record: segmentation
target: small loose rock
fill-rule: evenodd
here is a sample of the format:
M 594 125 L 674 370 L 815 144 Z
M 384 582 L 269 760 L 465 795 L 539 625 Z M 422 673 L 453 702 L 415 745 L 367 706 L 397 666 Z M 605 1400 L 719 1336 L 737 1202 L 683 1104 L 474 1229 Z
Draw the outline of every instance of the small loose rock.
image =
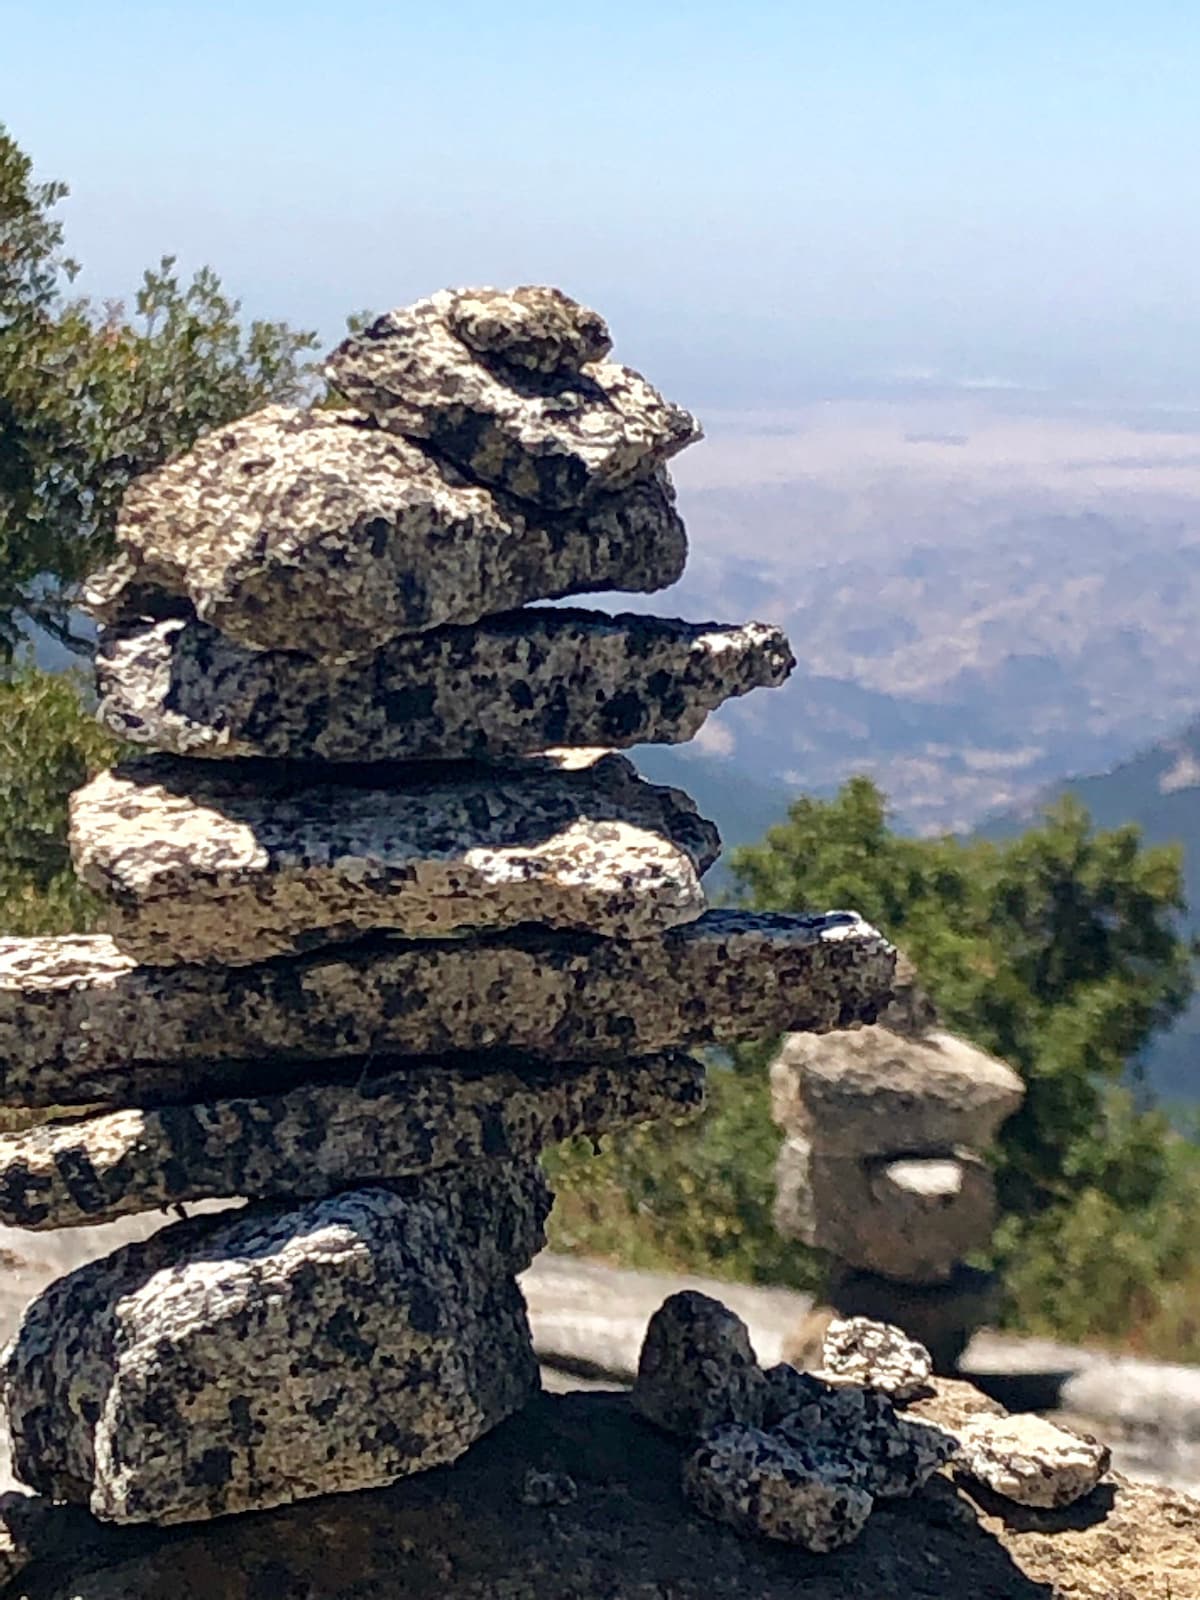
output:
M 649 1321 L 632 1396 L 633 1407 L 648 1420 L 670 1432 L 685 1437 L 701 1437 L 726 1423 L 757 1425 L 762 1419 L 766 1388 L 745 1323 L 721 1303 L 699 1292 L 686 1291 L 670 1296 Z
M 875 1504 L 865 1484 L 866 1472 L 815 1447 L 803 1448 L 754 1427 L 729 1423 L 710 1434 L 684 1465 L 684 1491 L 704 1515 L 728 1524 L 744 1535 L 758 1535 L 824 1554 L 852 1542 L 861 1532 Z
M 568 1474 L 562 1472 L 546 1471 L 530 1468 L 525 1472 L 520 1495 L 522 1504 L 533 1507 L 559 1506 L 572 1504 L 578 1498 L 578 1489 L 574 1479 Z
M 1075 1434 L 1033 1414 L 997 1417 L 981 1416 L 966 1423 L 960 1432 L 962 1469 L 1007 1499 L 1029 1507 L 1061 1508 L 1075 1503 L 1093 1490 L 1110 1466 L 1111 1454 L 1108 1448 L 1089 1436 Z
M 857 1317 L 831 1322 L 825 1336 L 822 1354 L 823 1376 L 835 1383 L 854 1383 L 878 1390 L 898 1401 L 915 1398 L 927 1390 L 932 1372 L 932 1361 L 925 1347 L 907 1336 L 903 1330 L 892 1325 Z

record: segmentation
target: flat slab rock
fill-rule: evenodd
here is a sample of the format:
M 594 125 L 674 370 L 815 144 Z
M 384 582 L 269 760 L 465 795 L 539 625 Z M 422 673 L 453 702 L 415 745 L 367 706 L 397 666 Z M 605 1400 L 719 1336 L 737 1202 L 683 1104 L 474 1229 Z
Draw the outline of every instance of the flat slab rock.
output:
M 1059 1508 L 1071 1505 L 1093 1491 L 1110 1466 L 1111 1451 L 1094 1438 L 1074 1433 L 1034 1414 L 997 1417 L 980 1416 L 967 1422 L 960 1431 L 962 1469 L 1002 1496 L 1023 1505 L 1044 1508 Z
M 125 1215 L 210 1198 L 318 1198 L 352 1186 L 395 1180 L 467 1163 L 536 1157 L 545 1146 L 579 1134 L 593 1135 L 663 1116 L 682 1118 L 702 1108 L 705 1069 L 690 1057 L 678 1054 L 616 1063 L 550 1067 L 526 1063 L 499 1070 L 487 1063 L 379 1066 L 363 1081 L 303 1085 L 286 1093 L 157 1108 L 120 1110 L 0 1136 L 0 1223 L 30 1229 L 84 1226 Z
M 247 963 L 345 941 L 382 928 L 416 939 L 531 923 L 636 939 L 694 919 L 706 908 L 700 877 L 719 853 L 719 835 L 681 792 L 645 783 L 624 757 L 610 755 L 574 771 L 532 761 L 500 770 L 365 769 L 330 782 L 287 766 L 221 765 L 158 756 L 103 773 L 72 796 L 70 835 L 75 864 L 84 881 L 108 900 L 107 927 L 123 950 L 152 965 L 192 962 Z
M 326 361 L 325 374 L 337 392 L 396 432 L 426 441 L 431 451 L 464 467 L 477 482 L 497 485 L 537 506 L 563 509 L 581 505 L 597 494 L 624 488 L 702 435 L 693 416 L 664 400 L 636 371 L 603 359 L 612 343 L 601 317 L 553 289 L 533 286 L 506 292 L 491 289 L 446 291 L 383 315 L 366 329 L 347 338 Z
M 5 1359 L 4 1388 L 18 1476 L 47 1497 L 83 1503 L 104 1520 L 167 1524 L 284 1504 L 316 1495 L 374 1486 L 455 1459 L 483 1433 L 524 1404 L 539 1387 L 523 1302 L 513 1278 L 540 1247 L 550 1198 L 536 1166 L 494 1164 L 426 1178 L 402 1193 L 364 1188 L 299 1208 L 260 1208 L 184 1222 L 60 1278 L 31 1304 Z
M 686 537 L 664 472 L 590 502 L 586 510 L 531 516 L 521 502 L 465 478 L 457 469 L 353 414 L 271 406 L 209 434 L 182 457 L 136 480 L 123 499 L 113 563 L 86 584 L 83 603 L 100 620 L 108 622 L 162 615 L 167 596 L 190 603 L 198 617 L 253 649 L 293 649 L 337 661 L 368 653 L 397 635 L 465 622 L 535 600 L 606 590 L 654 591 L 679 578 L 686 559 Z
M 453 626 L 395 640 L 366 658 L 341 666 L 290 651 L 252 651 L 197 620 L 170 619 L 101 632 L 96 664 L 101 722 L 121 739 L 182 755 L 366 761 L 517 756 L 555 746 L 629 747 L 641 743 L 679 743 L 694 737 L 711 711 L 730 698 L 783 683 L 796 664 L 783 632 L 763 623 L 728 626 L 572 609 L 547 608 L 510 612 L 464 627 Z
M 996 1216 L 995 1184 L 989 1168 L 980 1158 L 962 1150 L 943 1157 L 894 1159 L 827 1155 L 799 1136 L 785 1139 L 776 1164 L 776 1197 L 772 1215 L 778 1232 L 827 1252 L 850 1265 L 908 1282 L 938 1282 L 950 1278 L 958 1261 L 989 1243 Z
M 809 1139 L 825 1153 L 867 1156 L 946 1151 L 958 1146 L 983 1152 L 992 1143 L 1002 1123 L 1018 1109 L 1025 1095 L 1022 1080 L 1010 1067 L 959 1037 L 937 1030 L 914 1037 L 876 1026 L 818 1041 L 799 1034 L 786 1040 L 771 1068 L 773 1116 L 787 1132 Z
M 657 937 L 624 941 L 524 930 L 483 939 L 401 942 L 383 939 L 335 952 L 236 968 L 139 966 L 105 935 L 0 940 L 0 1099 L 22 1104 L 141 1103 L 156 1068 L 187 1065 L 194 1087 L 189 1099 L 205 1092 L 207 1068 L 241 1060 L 254 1083 L 254 1063 L 510 1049 L 561 1061 L 627 1059 L 689 1044 L 730 1043 L 799 1027 L 828 1028 L 870 1018 L 886 1000 L 895 952 L 880 934 L 852 914 L 782 915 L 716 911 Z

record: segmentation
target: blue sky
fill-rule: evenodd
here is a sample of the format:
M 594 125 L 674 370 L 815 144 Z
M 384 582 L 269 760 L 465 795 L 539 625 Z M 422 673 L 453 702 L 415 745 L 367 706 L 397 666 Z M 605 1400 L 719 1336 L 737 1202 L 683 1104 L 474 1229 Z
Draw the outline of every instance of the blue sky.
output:
M 141 4 L 117 0 L 0 0 L 0 115 L 46 175 L 70 181 L 69 235 L 95 293 L 128 293 L 147 262 L 172 249 L 190 266 L 210 260 L 251 309 L 317 326 L 332 340 L 348 310 L 399 303 L 448 283 L 556 281 L 608 314 L 623 354 L 698 405 L 772 405 L 928 373 L 977 383 L 1018 382 L 1102 404 L 1200 400 L 1199 8 L 1190 0 L 1078 4 L 1000 0 L 708 4 L 603 3 L 315 4 L 308 0 Z

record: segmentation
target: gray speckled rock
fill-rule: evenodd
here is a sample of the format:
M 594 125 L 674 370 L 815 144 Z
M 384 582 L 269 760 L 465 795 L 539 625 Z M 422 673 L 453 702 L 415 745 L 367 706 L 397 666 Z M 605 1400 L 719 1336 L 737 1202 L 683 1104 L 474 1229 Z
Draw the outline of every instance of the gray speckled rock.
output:
M 832 1382 L 860 1385 L 877 1390 L 895 1400 L 913 1399 L 928 1390 L 932 1367 L 929 1351 L 898 1327 L 858 1317 L 832 1321 L 826 1332 L 823 1344 L 821 1376 Z
M 550 761 L 493 769 L 350 770 L 333 783 L 294 768 L 150 758 L 101 774 L 71 798 L 71 844 L 76 866 L 85 881 L 109 900 L 107 927 L 122 948 L 149 964 L 207 961 L 241 964 L 344 941 L 381 928 L 418 938 L 533 923 L 635 939 L 693 919 L 706 908 L 700 877 L 720 851 L 718 834 L 681 792 L 645 783 L 624 757 L 610 755 L 565 772 Z
M 781 630 L 764 624 L 725 626 L 563 608 L 519 611 L 396 640 L 364 660 L 340 666 L 285 651 L 256 653 L 200 622 L 175 619 L 101 632 L 97 661 L 101 721 L 120 738 L 182 754 L 215 757 L 257 756 L 355 761 L 520 755 L 558 745 L 619 747 L 687 741 L 698 731 L 710 711 L 731 697 L 784 683 L 795 663 Z
M 1007 1499 L 1023 1505 L 1042 1508 L 1066 1508 L 1092 1491 L 1110 1467 L 1111 1451 L 1092 1437 L 1074 1433 L 1032 1414 L 1005 1416 L 980 1416 L 967 1421 L 959 1431 L 962 1469 Z
M 0 1098 L 20 1104 L 126 1103 L 133 1092 L 141 1104 L 153 1069 L 187 1064 L 194 1098 L 208 1092 L 210 1064 L 248 1062 L 245 1082 L 254 1083 L 256 1061 L 311 1061 L 384 1053 L 417 1055 L 506 1047 L 557 1061 L 623 1059 L 688 1044 L 733 1042 L 798 1027 L 826 1028 L 872 1017 L 887 996 L 895 952 L 880 934 L 852 914 L 780 915 L 716 911 L 662 935 L 630 942 L 527 929 L 483 939 L 406 942 L 379 939 L 336 951 L 238 968 L 139 966 L 103 935 L 0 940 Z
M 864 1388 L 833 1387 L 787 1366 L 771 1369 L 764 1375 L 769 1395 L 769 1414 L 775 1418 L 770 1431 L 800 1449 L 818 1448 L 855 1471 L 862 1486 L 877 1499 L 910 1497 L 943 1465 L 959 1452 L 955 1436 L 939 1426 L 902 1416 L 884 1394 Z
M 697 1439 L 728 1422 L 756 1425 L 763 1419 L 764 1382 L 745 1322 L 720 1302 L 694 1290 L 671 1295 L 651 1317 L 640 1354 L 638 1371 L 631 1398 L 634 1408 L 645 1418 L 672 1433 Z
M 308 654 L 339 661 L 369 652 L 397 635 L 468 621 L 534 600 L 599 590 L 656 590 L 678 579 L 686 558 L 686 538 L 664 473 L 592 502 L 585 512 L 531 519 L 517 501 L 469 481 L 416 446 L 347 414 L 273 406 L 206 436 L 184 456 L 134 482 L 123 500 L 114 562 L 86 585 L 84 604 L 103 621 L 162 615 L 164 595 L 190 601 L 199 617 L 253 649 L 301 649 Z
M 995 1218 L 995 1187 L 989 1168 L 977 1157 L 961 1150 L 948 1157 L 890 1160 L 824 1154 L 800 1136 L 785 1140 L 776 1165 L 775 1227 L 784 1235 L 826 1251 L 848 1264 L 909 1282 L 938 1282 L 950 1277 L 957 1263 L 989 1241 Z
M 74 1227 L 204 1198 L 317 1198 L 360 1184 L 387 1182 L 465 1163 L 535 1157 L 545 1145 L 579 1134 L 594 1135 L 654 1118 L 689 1116 L 704 1104 L 704 1068 L 688 1056 L 677 1054 L 612 1064 L 571 1067 L 518 1064 L 498 1069 L 488 1061 L 425 1065 L 381 1062 L 363 1081 L 303 1085 L 283 1094 L 147 1109 L 129 1109 L 68 1121 L 55 1121 L 19 1134 L 0 1135 L 0 1222 L 30 1229 Z
M 694 417 L 666 401 L 635 371 L 601 359 L 611 342 L 599 316 L 551 289 L 527 288 L 504 293 L 493 290 L 447 291 L 388 313 L 338 346 L 325 365 L 326 376 L 341 395 L 399 433 L 426 441 L 435 453 L 459 464 L 481 483 L 500 485 L 522 499 L 555 510 L 578 506 L 599 492 L 625 488 L 702 435 Z
M 536 1167 L 491 1165 L 423 1179 L 402 1193 L 366 1188 L 292 1210 L 262 1207 L 174 1226 L 59 1279 L 31 1304 L 6 1357 L 4 1389 L 19 1477 L 52 1498 L 87 1503 L 97 1516 L 112 1521 L 173 1523 L 282 1504 L 314 1495 L 378 1485 L 452 1459 L 527 1400 L 539 1385 L 522 1299 L 512 1277 L 540 1246 L 549 1197 Z
M 799 1034 L 786 1040 L 771 1069 L 773 1115 L 787 1132 L 811 1139 L 824 1153 L 862 1156 L 944 1151 L 957 1146 L 983 1151 L 990 1145 L 1004 1120 L 1018 1109 L 1025 1093 L 1022 1081 L 1009 1066 L 951 1034 L 935 1031 L 916 1037 L 902 1036 L 885 1027 L 877 1026 L 818 1042 Z
M 868 1471 L 815 1446 L 798 1446 L 773 1433 L 738 1424 L 727 1424 L 708 1435 L 684 1466 L 684 1492 L 703 1514 L 729 1525 L 744 1535 L 760 1536 L 802 1547 L 815 1553 L 828 1553 L 853 1541 L 862 1531 L 875 1503 L 866 1486 Z

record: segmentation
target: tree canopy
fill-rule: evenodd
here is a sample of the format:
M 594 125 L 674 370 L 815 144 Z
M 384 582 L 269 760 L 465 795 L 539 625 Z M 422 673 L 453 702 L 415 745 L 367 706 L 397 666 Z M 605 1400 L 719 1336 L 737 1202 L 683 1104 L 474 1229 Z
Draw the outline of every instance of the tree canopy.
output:
M 11 660 L 30 621 L 67 643 L 77 643 L 69 622 L 73 586 L 108 554 L 122 494 L 131 479 L 187 448 L 203 433 L 270 401 L 294 402 L 309 393 L 315 335 L 278 321 L 244 321 L 215 272 L 206 267 L 184 282 L 169 255 L 146 273 L 130 307 L 120 301 L 95 302 L 70 292 L 80 267 L 68 254 L 56 209 L 68 192 L 63 183 L 35 180 L 31 161 L 0 124 L 0 660 Z

